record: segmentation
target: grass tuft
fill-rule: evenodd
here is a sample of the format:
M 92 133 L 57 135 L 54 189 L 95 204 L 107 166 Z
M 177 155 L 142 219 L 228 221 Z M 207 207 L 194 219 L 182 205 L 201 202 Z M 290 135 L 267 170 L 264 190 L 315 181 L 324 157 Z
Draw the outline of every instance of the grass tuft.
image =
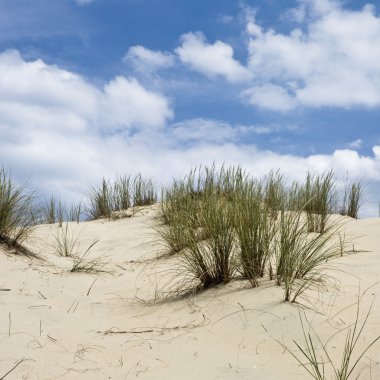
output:
M 333 190 L 334 184 L 334 176 L 332 171 L 330 171 L 321 175 L 308 173 L 307 176 L 306 181 L 301 191 L 303 195 L 303 210 L 307 213 L 308 223 L 308 231 L 311 232 L 323 233 L 328 221 L 329 214 L 334 213 L 334 194 Z
M 352 182 L 348 183 L 344 191 L 343 201 L 339 211 L 341 215 L 348 216 L 352 218 L 358 219 L 359 210 L 361 205 L 361 200 L 363 191 L 362 186 L 362 181 Z
M 34 194 L 27 191 L 26 184 L 20 185 L 16 185 L 2 165 L 0 168 L 0 243 L 5 243 L 8 247 L 17 249 L 22 252 L 28 253 L 27 249 L 21 246 L 27 239 L 37 222 L 34 207 L 34 202 L 35 198 Z
M 324 233 L 309 233 L 309 218 L 305 219 L 301 211 L 295 212 L 296 211 L 288 212 L 282 211 L 281 213 L 276 236 L 274 240 L 274 245 L 276 269 L 276 279 L 277 285 L 284 285 L 284 300 L 295 302 L 298 296 L 311 286 L 323 283 L 324 277 L 321 267 L 324 263 L 340 254 L 341 243 L 335 239 L 340 226 L 324 226 Z
M 239 267 L 239 271 L 243 276 L 249 280 L 254 287 L 259 286 L 258 279 L 264 276 L 264 271 L 271 257 L 271 247 L 275 233 L 276 223 L 273 216 L 279 203 L 271 203 L 263 202 L 262 193 L 262 184 L 254 181 L 246 184 L 236 196 L 234 200 L 233 211 L 234 226 L 237 243 Z M 268 200 L 267 195 L 264 199 Z
M 151 205 L 157 202 L 157 195 L 153 183 L 150 179 L 146 180 L 139 174 L 133 179 L 129 176 L 123 176 L 117 177 L 112 183 L 104 178 L 99 187 L 91 187 L 88 197 L 88 203 L 86 209 L 90 219 L 106 218 L 111 219 L 126 217 L 132 216 L 127 212 L 128 208 Z

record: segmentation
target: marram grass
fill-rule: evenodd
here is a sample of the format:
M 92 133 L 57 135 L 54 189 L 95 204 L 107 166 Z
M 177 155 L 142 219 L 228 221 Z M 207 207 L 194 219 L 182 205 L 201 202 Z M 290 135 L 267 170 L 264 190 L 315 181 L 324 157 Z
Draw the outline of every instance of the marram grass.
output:
M 17 185 L 6 171 L 2 165 L 0 168 L 0 243 L 4 243 L 9 247 L 24 251 L 24 253 L 29 253 L 22 245 L 29 236 L 37 221 L 36 215 L 34 209 L 34 205 L 35 195 L 28 191 L 26 184 Z
M 271 173 L 262 180 L 253 179 L 238 167 L 222 167 L 218 169 L 214 166 L 194 168 L 182 181 L 177 181 L 163 192 L 157 226 L 157 230 L 169 254 L 178 254 L 182 269 L 204 288 L 221 283 L 225 283 L 239 277 L 249 280 L 252 286 L 258 286 L 265 277 L 276 280 L 276 283 L 284 288 L 284 300 L 294 302 L 307 289 L 324 283 L 323 268 L 329 260 L 341 254 L 341 243 L 338 238 L 339 226 L 329 223 L 329 217 L 334 209 L 334 179 L 332 171 L 319 175 L 308 174 L 304 184 L 294 183 L 288 188 L 280 172 Z

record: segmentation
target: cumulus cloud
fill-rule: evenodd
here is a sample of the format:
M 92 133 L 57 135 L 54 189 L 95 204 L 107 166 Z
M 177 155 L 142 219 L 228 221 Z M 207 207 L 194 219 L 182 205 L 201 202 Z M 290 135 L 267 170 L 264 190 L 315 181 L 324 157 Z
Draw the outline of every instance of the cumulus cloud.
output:
M 146 90 L 135 78 L 117 77 L 105 85 L 104 89 L 99 89 L 86 81 L 80 76 L 53 65 L 48 65 L 41 60 L 26 62 L 17 51 L 8 51 L 0 55 L 0 85 L 0 107 L 3 112 L 1 117 L 3 122 L 10 126 L 13 122 L 28 126 L 30 120 L 40 127 L 44 126 L 48 128 L 59 128 L 65 126 L 69 129 L 83 129 L 95 127 L 110 130 L 117 128 L 150 128 L 161 127 L 173 114 L 168 101 L 163 95 Z
M 293 97 L 289 93 L 287 89 L 280 86 L 269 83 L 252 87 L 242 92 L 243 99 L 244 97 L 248 103 L 262 108 L 270 108 L 277 111 L 288 111 L 294 108 L 295 104 Z
M 124 62 L 129 62 L 133 65 L 136 70 L 141 71 L 146 71 L 151 72 L 161 68 L 166 68 L 170 67 L 174 65 L 174 57 L 171 53 L 167 52 L 155 51 L 151 50 L 139 45 L 130 47 L 128 51 L 124 57 Z
M 166 96 L 145 89 L 135 78 L 116 77 L 102 88 L 98 88 L 76 74 L 45 63 L 41 60 L 33 61 L 25 61 L 16 50 L 0 53 L 0 160 L 5 163 L 11 163 L 18 171 L 23 173 L 27 170 L 35 171 L 39 185 L 49 182 L 51 187 L 55 184 L 72 183 L 80 183 L 82 178 L 104 171 L 110 162 L 114 163 L 113 156 L 113 141 L 138 132 L 152 136 L 174 115 Z M 123 156 L 119 150 L 118 160 L 128 160 L 128 143 L 123 145 Z
M 289 34 L 277 33 L 274 29 L 264 30 L 251 14 L 247 23 L 247 32 L 250 37 L 248 46 L 249 52 L 248 66 L 255 76 L 256 82 L 252 90 L 247 92 L 249 101 L 258 106 L 276 110 L 290 109 L 299 106 L 320 107 L 324 106 L 347 107 L 359 106 L 370 107 L 380 107 L 380 18 L 376 14 L 374 7 L 368 5 L 359 10 L 344 9 L 341 2 L 329 0 L 300 0 L 298 8 L 291 11 L 296 20 L 302 23 L 302 28 L 293 29 Z M 266 93 L 275 95 L 273 103 L 267 100 Z M 258 89 L 264 90 L 264 96 L 257 95 Z
M 161 95 L 146 90 L 136 79 L 132 78 L 117 77 L 105 86 L 103 96 L 100 103 L 101 113 L 98 117 L 111 127 L 128 127 L 132 126 L 139 127 L 162 127 L 165 123 L 165 121 L 173 116 L 173 111 L 169 108 L 167 99 Z
M 199 32 L 197 33 L 189 33 L 185 34 L 181 37 L 182 45 L 175 49 L 181 61 L 192 69 L 212 78 L 215 77 L 221 77 L 230 82 L 243 82 L 251 78 L 251 73 L 233 57 L 233 49 L 230 45 L 218 40 L 213 44 L 209 44 L 203 34 Z

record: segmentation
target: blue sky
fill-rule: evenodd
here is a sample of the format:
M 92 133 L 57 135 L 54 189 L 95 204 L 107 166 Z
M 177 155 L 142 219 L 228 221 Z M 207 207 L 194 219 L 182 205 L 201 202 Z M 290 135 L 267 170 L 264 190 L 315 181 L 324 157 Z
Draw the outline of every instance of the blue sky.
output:
M 289 180 L 301 180 L 307 170 L 322 172 L 333 168 L 341 181 L 349 174 L 352 178 L 365 178 L 367 190 L 363 213 L 375 216 L 380 196 L 376 193 L 380 183 L 380 2 L 317 0 L 286 1 L 282 0 L 239 1 L 223 0 L 35 0 L 0 0 L 0 160 L 20 180 L 27 178 L 44 194 L 56 194 L 67 200 L 77 199 L 103 176 L 141 172 L 152 177 L 160 184 L 185 173 L 196 164 L 214 162 L 241 165 L 260 176 L 279 167 Z

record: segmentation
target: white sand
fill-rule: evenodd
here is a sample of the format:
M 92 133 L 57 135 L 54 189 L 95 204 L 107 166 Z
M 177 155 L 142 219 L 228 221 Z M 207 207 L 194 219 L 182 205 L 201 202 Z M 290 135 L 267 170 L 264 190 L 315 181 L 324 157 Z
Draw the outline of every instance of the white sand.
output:
M 308 379 L 307 373 L 277 341 L 281 342 L 297 353 L 293 338 L 303 345 L 298 306 L 282 302 L 283 290 L 270 283 L 252 290 L 246 283 L 238 281 L 206 291 L 199 295 L 165 302 L 159 300 L 172 273 L 174 259 L 154 260 L 160 248 L 153 226 L 154 209 L 147 209 L 133 218 L 116 221 L 97 221 L 69 225 L 74 231 L 81 232 L 79 241 L 82 252 L 94 239 L 99 239 L 93 250 L 95 255 L 104 255 L 102 259 L 110 261 L 103 267 L 113 273 L 93 274 L 68 272 L 73 259 L 58 257 L 54 251 L 57 225 L 39 226 L 34 233 L 30 244 L 44 260 L 28 258 L 0 251 L 0 378 L 20 360 L 25 359 L 6 379 L 82 379 L 185 379 Z M 356 237 L 355 252 L 333 261 L 329 272 L 337 281 L 324 292 L 308 292 L 300 302 L 308 307 L 303 310 L 323 341 L 355 320 L 357 295 L 367 290 L 360 301 L 361 315 L 365 315 L 373 301 L 373 308 L 358 345 L 358 353 L 380 334 L 380 276 L 380 218 L 348 222 L 344 228 L 347 237 Z M 380 379 L 380 341 L 365 354 L 355 373 L 361 373 L 361 379 Z M 330 342 L 329 351 L 336 363 L 340 362 L 346 332 L 341 332 Z

